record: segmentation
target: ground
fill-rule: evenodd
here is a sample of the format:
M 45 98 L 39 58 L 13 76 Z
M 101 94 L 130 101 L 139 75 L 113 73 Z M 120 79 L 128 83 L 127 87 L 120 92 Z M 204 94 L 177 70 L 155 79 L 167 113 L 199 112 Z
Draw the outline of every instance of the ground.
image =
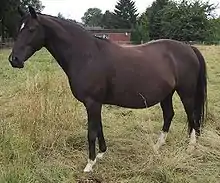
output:
M 103 107 L 103 120 L 104 132 L 108 148 L 103 160 L 99 160 L 95 166 L 93 173 L 82 173 L 87 161 L 87 134 L 86 113 L 84 107 L 72 95 L 65 75 L 51 55 L 44 49 L 34 55 L 26 64 L 24 69 L 12 69 L 7 59 L 10 50 L 0 50 L 0 183 L 64 183 L 85 182 L 90 179 L 90 182 L 121 183 L 173 183 L 220 182 L 220 97 L 219 93 L 220 79 L 220 46 L 198 46 L 204 55 L 207 62 L 208 78 L 208 117 L 203 130 L 196 149 L 191 153 L 187 153 L 186 149 L 188 144 L 186 116 L 179 98 L 175 95 L 174 103 L 175 107 L 175 114 L 167 140 L 167 144 L 161 148 L 159 155 L 154 154 L 152 146 L 156 141 L 162 126 L 162 115 L 159 104 L 149 109 L 134 110 L 110 106 Z

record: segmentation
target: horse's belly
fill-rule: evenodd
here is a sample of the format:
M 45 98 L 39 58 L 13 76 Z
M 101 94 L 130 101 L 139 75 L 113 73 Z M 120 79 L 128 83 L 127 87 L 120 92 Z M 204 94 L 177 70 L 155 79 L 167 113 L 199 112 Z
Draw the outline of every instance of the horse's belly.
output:
M 128 86 L 121 87 L 115 88 L 113 94 L 106 103 L 116 105 L 123 107 L 132 108 L 143 108 L 150 107 L 162 101 L 173 89 L 173 88 L 165 83 L 159 82 L 159 80 L 156 84 L 156 82 L 152 83 L 142 82 L 138 84 L 134 83 L 128 87 Z
M 151 66 L 143 61 L 139 64 L 129 64 L 133 66 L 118 67 L 115 72 L 115 76 L 111 79 L 109 87 L 108 103 L 124 107 L 133 108 L 144 108 L 152 106 L 160 102 L 170 93 L 171 93 L 175 86 L 175 78 L 173 74 L 172 70 L 166 67 L 160 68 L 153 66 Z M 124 69 L 118 69 L 122 67 Z
M 106 101 L 106 104 L 116 105 L 121 107 L 132 108 L 144 108 L 148 107 L 146 102 L 147 101 L 143 99 L 141 95 L 128 93 L 129 92 L 124 92 L 122 95 L 122 93 L 114 96 L 114 97 L 111 98 Z

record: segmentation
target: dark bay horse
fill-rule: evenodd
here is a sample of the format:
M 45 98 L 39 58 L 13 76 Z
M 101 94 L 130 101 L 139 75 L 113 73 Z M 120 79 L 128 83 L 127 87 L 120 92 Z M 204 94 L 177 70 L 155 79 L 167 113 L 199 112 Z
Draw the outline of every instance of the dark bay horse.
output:
M 38 13 L 31 7 L 29 7 L 29 13 L 25 14 L 20 10 L 22 21 L 18 35 L 9 58 L 12 67 L 19 68 L 24 68 L 24 62 L 30 58 L 34 53 L 44 47 L 48 50 L 57 61 L 67 76 L 72 92 L 76 99 L 83 103 L 87 111 L 88 126 L 89 159 L 84 171 L 91 172 L 97 158 L 101 158 L 103 154 L 107 149 L 103 133 L 101 114 L 102 104 L 116 105 L 127 108 L 137 109 L 150 107 L 160 103 L 163 113 L 164 124 L 159 138 L 154 148 L 157 150 L 165 141 L 174 113 L 172 101 L 172 96 L 176 90 L 183 104 L 188 120 L 188 125 L 190 140 L 190 144 L 196 144 L 196 137 L 200 135 L 200 131 L 204 117 L 205 106 L 207 95 L 207 89 L 206 66 L 205 61 L 199 50 L 195 47 L 173 40 L 166 39 L 154 41 L 138 46 L 121 46 L 108 40 L 95 37 L 78 24 L 51 16 Z M 99 147 L 99 152 L 96 156 L 95 147 L 96 138 L 98 139 Z

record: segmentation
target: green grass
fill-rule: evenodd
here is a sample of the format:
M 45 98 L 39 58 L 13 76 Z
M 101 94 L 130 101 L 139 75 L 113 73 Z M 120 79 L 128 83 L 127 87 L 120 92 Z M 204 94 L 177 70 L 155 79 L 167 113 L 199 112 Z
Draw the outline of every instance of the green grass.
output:
M 65 74 L 47 51 L 42 50 L 34 55 L 26 64 L 24 69 L 13 69 L 7 60 L 10 50 L 0 50 L 0 183 L 65 183 L 82 182 L 87 179 L 110 183 L 187 183 L 206 182 L 214 183 L 220 182 L 220 97 L 219 93 L 220 79 L 220 46 L 199 46 L 207 61 L 208 77 L 208 98 L 209 102 L 208 119 L 197 147 L 193 153 L 187 153 L 186 149 L 188 144 L 186 116 L 179 98 L 175 94 L 175 114 L 167 140 L 167 144 L 161 148 L 159 155 L 154 155 L 152 147 L 156 141 L 162 126 L 162 114 L 159 105 L 143 110 L 134 110 L 107 106 L 103 107 L 103 124 L 108 150 L 103 160 L 99 160 L 94 168 L 94 172 L 89 174 L 82 173 L 87 161 L 87 118 L 85 108 L 72 95 Z

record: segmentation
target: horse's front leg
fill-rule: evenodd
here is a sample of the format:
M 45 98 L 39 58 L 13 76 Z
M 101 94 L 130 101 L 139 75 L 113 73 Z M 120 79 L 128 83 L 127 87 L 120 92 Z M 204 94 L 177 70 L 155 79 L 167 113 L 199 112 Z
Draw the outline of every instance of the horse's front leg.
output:
M 91 99 L 87 99 L 85 103 L 84 104 L 86 108 L 88 117 L 88 135 L 87 133 L 89 148 L 89 157 L 88 162 L 84 170 L 84 172 L 90 172 L 92 171 L 92 167 L 95 165 L 96 161 L 96 153 L 95 148 L 96 138 L 98 137 L 100 153 L 98 153 L 97 157 L 99 158 L 103 156 L 103 154 L 106 150 L 106 144 L 104 138 L 101 121 L 101 111 L 102 105 L 99 103 L 98 103 Z

